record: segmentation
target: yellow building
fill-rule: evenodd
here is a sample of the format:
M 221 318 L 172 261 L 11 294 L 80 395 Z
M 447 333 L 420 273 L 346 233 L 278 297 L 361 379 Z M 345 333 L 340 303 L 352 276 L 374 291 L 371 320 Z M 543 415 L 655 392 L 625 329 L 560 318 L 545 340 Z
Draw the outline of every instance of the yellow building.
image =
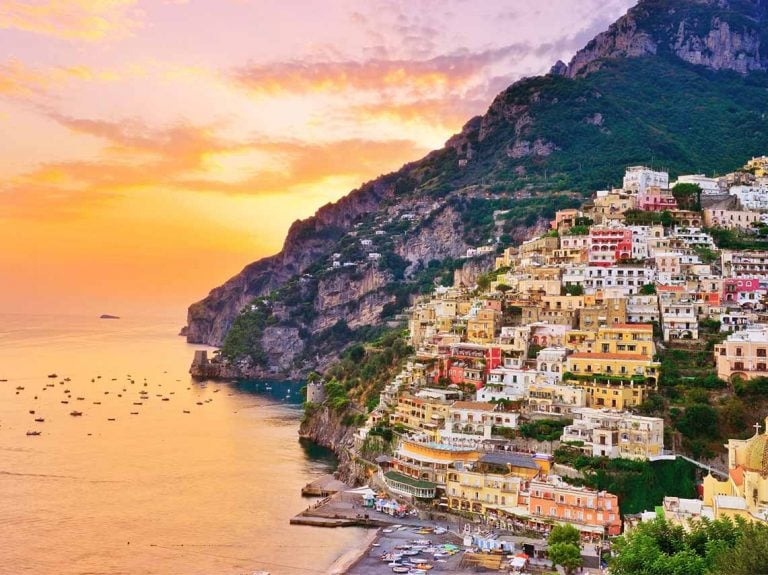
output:
M 626 351 L 619 352 L 599 352 L 591 353 L 577 352 L 567 357 L 567 371 L 579 376 L 607 375 L 628 380 L 632 378 L 639 382 L 646 382 L 656 384 L 660 364 L 637 353 Z M 595 347 L 599 350 L 603 344 L 596 340 Z M 646 347 L 653 344 L 649 341 Z
M 710 474 L 704 478 L 703 503 L 713 508 L 715 518 L 740 516 L 749 519 L 768 522 L 768 416 L 765 421 L 766 432 L 760 434 L 758 430 L 752 438 L 745 440 L 729 439 L 727 446 L 729 467 L 727 479 L 720 481 Z
M 391 471 L 385 474 L 385 481 L 390 489 L 404 495 L 415 495 L 403 486 L 409 486 L 411 479 L 431 484 L 433 496 L 436 495 L 436 490 L 444 488 L 448 477 L 448 472 L 458 466 L 466 465 L 476 461 L 480 458 L 481 454 L 473 448 L 449 445 L 433 442 L 426 442 L 407 439 L 402 439 L 392 459 L 392 466 Z M 423 489 L 429 489 L 429 485 L 421 485 Z M 424 490 L 418 497 L 424 497 Z
M 525 482 L 548 472 L 550 462 L 542 458 L 536 459 L 529 455 L 498 452 L 484 454 L 474 465 L 449 470 L 445 491 L 449 508 L 453 510 L 469 512 L 482 516 L 486 515 L 488 511 L 503 508 L 514 508 L 518 506 L 520 493 L 525 489 Z
M 399 395 L 394 412 L 390 417 L 390 423 L 395 424 L 399 423 L 412 430 L 423 432 L 433 438 L 437 437 L 447 415 L 452 402 L 442 401 L 436 399 L 420 398 L 407 394 Z
M 599 328 L 594 347 L 595 351 L 605 354 L 627 354 L 648 360 L 652 360 L 656 352 L 653 337 L 653 328 L 651 324 L 610 324 Z
M 502 316 L 501 312 L 490 308 L 486 308 L 477 311 L 474 317 L 470 317 L 467 321 L 467 330 L 466 334 L 468 342 L 481 344 L 493 342 L 497 331 L 500 329 Z
M 758 157 L 754 157 L 747 162 L 746 166 L 745 166 L 747 170 L 754 170 L 754 174 L 758 177 L 762 177 L 768 175 L 768 156 L 762 156 Z

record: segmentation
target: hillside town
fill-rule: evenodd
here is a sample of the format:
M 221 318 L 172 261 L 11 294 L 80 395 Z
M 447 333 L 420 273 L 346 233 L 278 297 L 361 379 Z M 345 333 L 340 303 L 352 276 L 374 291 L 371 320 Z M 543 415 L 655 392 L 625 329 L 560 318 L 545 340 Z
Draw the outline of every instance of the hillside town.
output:
M 679 452 L 663 417 L 643 415 L 643 407 L 659 390 L 664 351 L 706 349 L 716 366 L 716 378 L 725 386 L 741 385 L 768 376 L 768 250 L 722 248 L 721 233 L 748 240 L 761 237 L 768 226 L 768 157 L 753 158 L 742 170 L 717 179 L 690 174 L 670 183 L 668 173 L 641 166 L 627 168 L 621 188 L 597 192 L 583 208 L 558 211 L 549 231 L 497 256 L 494 271 L 479 278 L 475 286 L 440 287 L 412 307 L 408 315 L 408 340 L 414 351 L 403 369 L 384 389 L 356 439 L 359 448 L 373 430 L 385 424 L 397 431 L 392 453 L 378 456 L 376 479 L 391 495 L 500 529 L 547 535 L 555 524 L 570 524 L 580 531 L 582 541 L 599 543 L 661 512 L 667 520 L 685 526 L 690 518 L 738 517 L 768 523 L 768 419 L 755 425 L 752 434 L 727 440 L 727 468 L 717 469 Z M 569 480 L 573 469 L 556 461 L 553 453 L 562 446 L 584 457 L 649 461 L 673 460 L 680 455 L 701 467 L 699 498 L 666 496 L 655 511 L 621 516 L 619 496 Z M 538 421 L 559 422 L 556 438 L 521 445 L 517 439 L 520 426 Z M 323 402 L 323 382 L 309 384 L 308 402 Z

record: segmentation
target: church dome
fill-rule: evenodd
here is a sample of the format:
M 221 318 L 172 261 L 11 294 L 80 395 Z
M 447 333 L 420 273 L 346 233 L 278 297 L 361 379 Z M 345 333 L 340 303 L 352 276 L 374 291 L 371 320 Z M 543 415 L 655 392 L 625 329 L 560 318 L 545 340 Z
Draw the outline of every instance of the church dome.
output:
M 749 441 L 747 448 L 745 466 L 747 469 L 764 474 L 768 474 L 768 434 L 763 433 L 755 436 Z

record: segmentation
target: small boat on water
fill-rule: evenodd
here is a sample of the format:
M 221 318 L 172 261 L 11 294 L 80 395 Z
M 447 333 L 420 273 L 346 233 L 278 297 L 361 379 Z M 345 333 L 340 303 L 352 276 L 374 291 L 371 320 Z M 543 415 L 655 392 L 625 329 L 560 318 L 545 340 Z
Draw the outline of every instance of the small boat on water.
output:
M 187 414 L 192 413 L 188 410 L 183 410 L 183 413 Z
M 133 405 L 140 406 L 144 404 L 141 402 L 134 402 Z
M 36 417 L 34 421 L 40 423 L 45 421 L 45 419 L 41 417 L 38 417 L 37 419 Z
M 67 404 L 70 403 L 66 400 L 62 400 L 61 403 L 63 404 Z
M 29 410 L 30 415 L 31 414 L 35 414 L 35 410 Z
M 58 377 L 56 373 L 52 373 L 47 376 L 49 378 L 56 378 Z
M 169 398 L 162 398 L 162 401 L 169 401 Z
M 26 389 L 22 386 L 18 386 L 17 385 L 16 390 L 23 390 Z
M 96 405 L 101 405 L 101 402 L 99 401 L 94 401 L 93 404 Z
M 83 397 L 76 397 L 76 400 L 82 401 L 86 399 Z
M 41 435 L 41 432 L 39 431 L 27 431 L 26 434 L 28 436 L 37 436 Z
M 107 421 L 116 421 L 116 418 L 108 418 Z
M 203 405 L 203 402 L 197 402 L 197 405 Z
M 83 415 L 83 413 L 79 411 L 73 411 L 69 413 L 71 414 L 70 415 L 74 417 L 81 416 Z
M 138 412 L 130 412 L 131 415 L 137 415 L 140 413 Z

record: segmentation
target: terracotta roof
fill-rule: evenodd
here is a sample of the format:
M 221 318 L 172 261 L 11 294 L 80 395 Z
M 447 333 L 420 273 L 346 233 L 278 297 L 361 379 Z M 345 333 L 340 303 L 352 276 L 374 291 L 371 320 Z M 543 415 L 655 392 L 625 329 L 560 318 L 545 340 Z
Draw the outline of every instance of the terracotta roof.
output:
M 744 478 L 744 470 L 743 466 L 737 466 L 729 471 L 729 474 L 735 485 L 739 486 L 743 484 Z
M 685 287 L 684 286 L 672 285 L 658 285 L 656 289 L 658 290 L 656 291 L 668 291 L 681 292 L 685 291 Z
M 569 358 L 580 359 L 597 359 L 637 361 L 649 361 L 641 355 L 614 353 L 600 353 L 578 352 L 569 356 Z
M 606 325 L 605 328 L 606 329 L 616 328 L 634 330 L 652 330 L 653 328 L 652 324 L 637 324 L 620 323 L 616 324 Z
M 455 401 L 451 407 L 456 409 L 480 410 L 485 411 L 493 411 L 496 407 L 496 405 L 488 402 L 459 401 L 458 401 Z

